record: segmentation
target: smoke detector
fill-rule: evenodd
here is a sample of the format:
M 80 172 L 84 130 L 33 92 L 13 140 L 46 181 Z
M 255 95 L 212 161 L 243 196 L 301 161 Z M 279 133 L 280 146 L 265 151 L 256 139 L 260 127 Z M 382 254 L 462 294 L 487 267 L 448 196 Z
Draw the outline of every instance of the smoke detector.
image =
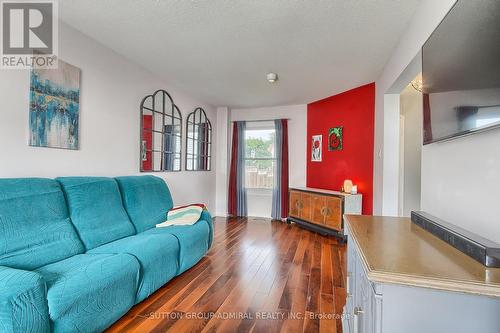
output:
M 275 83 L 278 79 L 278 75 L 275 73 L 270 72 L 270 73 L 267 74 L 267 81 L 270 83 Z

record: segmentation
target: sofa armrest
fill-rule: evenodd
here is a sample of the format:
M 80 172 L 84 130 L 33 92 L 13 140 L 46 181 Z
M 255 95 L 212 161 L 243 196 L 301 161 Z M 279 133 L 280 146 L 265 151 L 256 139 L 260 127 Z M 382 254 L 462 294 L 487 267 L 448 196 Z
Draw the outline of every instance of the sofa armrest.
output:
M 209 240 L 209 244 L 208 248 L 210 249 L 212 245 L 214 234 L 213 220 L 211 215 L 209 211 L 207 210 L 203 210 L 200 217 L 200 220 L 204 220 L 208 223 L 210 230 Z
M 43 333 L 50 332 L 50 323 L 47 299 L 46 285 L 41 275 L 35 272 L 10 268 L 4 266 L 0 266 L 0 332 L 16 333 L 20 332 Z

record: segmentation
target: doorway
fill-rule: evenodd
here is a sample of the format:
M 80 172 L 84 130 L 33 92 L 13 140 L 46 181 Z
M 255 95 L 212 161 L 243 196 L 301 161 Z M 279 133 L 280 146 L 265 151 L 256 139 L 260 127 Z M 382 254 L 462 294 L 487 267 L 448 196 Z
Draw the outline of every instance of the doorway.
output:
M 399 199 L 398 216 L 410 217 L 412 211 L 420 210 L 421 204 L 421 170 L 423 130 L 423 106 L 422 85 L 422 77 L 419 73 L 403 90 L 400 94 L 400 138 L 399 142 L 400 146 L 399 171 Z

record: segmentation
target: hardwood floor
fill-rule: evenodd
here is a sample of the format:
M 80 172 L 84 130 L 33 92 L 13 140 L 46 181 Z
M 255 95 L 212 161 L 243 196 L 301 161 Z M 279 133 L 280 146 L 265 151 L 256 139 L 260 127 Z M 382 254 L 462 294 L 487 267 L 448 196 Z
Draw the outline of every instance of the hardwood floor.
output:
M 214 244 L 205 257 L 194 267 L 168 283 L 154 294 L 133 308 L 107 331 L 110 332 L 302 332 L 342 332 L 340 316 L 345 302 L 345 245 L 339 244 L 335 238 L 323 236 L 286 223 L 254 218 L 216 218 Z

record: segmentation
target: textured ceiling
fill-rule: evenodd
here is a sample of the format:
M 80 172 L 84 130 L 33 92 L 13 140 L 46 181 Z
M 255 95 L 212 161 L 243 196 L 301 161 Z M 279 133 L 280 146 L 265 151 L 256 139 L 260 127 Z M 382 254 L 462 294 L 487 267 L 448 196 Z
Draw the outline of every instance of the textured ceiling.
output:
M 382 70 L 416 8 L 419 0 L 254 0 L 213 0 L 209 1 L 167 0 L 65 0 L 59 2 L 60 17 L 63 21 L 143 66 L 182 90 L 214 106 L 249 107 L 308 103 L 375 80 Z M 272 85 L 265 80 L 268 71 L 279 73 L 279 83 Z

